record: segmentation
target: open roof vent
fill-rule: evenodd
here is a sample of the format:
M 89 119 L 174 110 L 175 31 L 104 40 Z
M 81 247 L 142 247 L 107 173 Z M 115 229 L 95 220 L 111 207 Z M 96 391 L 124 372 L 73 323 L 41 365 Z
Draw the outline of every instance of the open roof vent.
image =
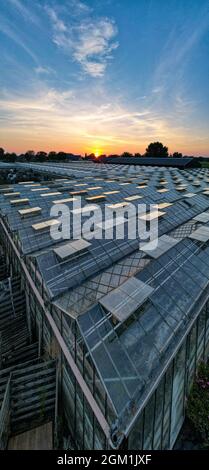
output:
M 96 202 L 101 202 L 105 200 L 106 198 L 107 197 L 103 194 L 99 195 L 93 196 L 89 196 L 85 198 L 87 200 L 85 201 Z
M 22 199 L 18 199 L 10 200 L 11 205 L 24 205 L 29 203 L 29 199 L 27 198 L 20 198 Z
M 198 229 L 191 233 L 193 234 L 189 235 L 189 238 L 203 242 L 207 242 L 209 239 L 209 227 L 205 226 L 200 226 Z
M 4 193 L 4 197 L 12 197 L 10 196 L 15 197 L 19 197 L 20 196 L 20 192 L 6 192 L 8 193 Z
M 78 255 L 83 254 L 88 251 L 88 250 L 91 245 L 90 243 L 85 240 L 81 239 L 71 242 L 67 243 L 53 250 L 59 259 L 59 260 L 63 261 Z
M 48 229 L 53 226 L 61 224 L 60 223 L 60 221 L 56 219 L 51 219 L 49 220 L 35 224 L 32 225 L 32 228 L 36 231 L 43 231 Z
M 108 230 L 112 229 L 117 226 L 123 225 L 123 224 L 128 222 L 129 221 L 125 218 L 121 216 L 117 216 L 119 217 L 107 219 L 103 221 L 96 224 L 96 228 L 97 227 L 104 230 Z
M 188 194 L 184 194 L 184 198 L 187 197 L 185 198 L 190 198 L 196 196 L 196 194 L 194 193 L 186 193 Z
M 41 213 L 42 209 L 39 207 L 32 207 L 34 208 L 24 209 L 18 210 L 19 215 L 20 213 L 21 218 L 23 218 L 37 215 Z
M 176 239 L 172 237 L 165 235 L 162 236 L 156 240 L 157 244 L 156 248 L 155 245 L 155 240 L 142 245 L 141 250 L 142 251 L 147 254 L 151 257 L 156 259 L 169 250 L 178 243 L 179 243 L 179 239 Z
M 197 221 L 198 222 L 206 223 L 209 222 L 209 212 L 203 212 L 199 214 L 194 217 L 193 220 Z
M 153 288 L 134 277 L 132 277 L 126 281 L 120 286 L 109 293 L 100 299 L 99 302 L 108 312 L 110 312 L 117 321 L 122 322 L 124 321 L 142 305 L 152 292 Z

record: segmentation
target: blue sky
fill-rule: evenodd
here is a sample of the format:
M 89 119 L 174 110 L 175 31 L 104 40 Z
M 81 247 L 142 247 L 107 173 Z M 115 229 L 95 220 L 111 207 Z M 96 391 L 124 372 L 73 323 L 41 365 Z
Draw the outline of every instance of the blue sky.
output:
M 42 150 L 62 150 L 82 153 L 94 151 L 110 153 L 126 151 L 143 152 L 150 141 L 160 140 L 169 147 L 170 151 L 181 151 L 186 154 L 209 155 L 209 18 L 209 1 L 203 0 L 1 0 L 0 11 L 0 52 L 1 56 L 0 93 L 0 145 L 9 151 Z

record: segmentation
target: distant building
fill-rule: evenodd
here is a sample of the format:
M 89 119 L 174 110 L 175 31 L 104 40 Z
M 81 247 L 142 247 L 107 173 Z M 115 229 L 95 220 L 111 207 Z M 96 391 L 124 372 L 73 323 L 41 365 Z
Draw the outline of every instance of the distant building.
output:
M 66 159 L 73 160 L 71 161 L 76 160 L 74 161 L 82 160 L 82 156 L 81 155 L 77 155 L 70 153 L 66 153 Z
M 127 165 L 133 165 L 156 166 L 173 167 L 180 168 L 194 168 L 199 167 L 201 166 L 198 158 L 192 157 L 173 158 L 171 157 L 163 158 L 141 157 L 117 157 L 111 158 L 111 157 L 106 159 L 106 163 L 122 164 Z

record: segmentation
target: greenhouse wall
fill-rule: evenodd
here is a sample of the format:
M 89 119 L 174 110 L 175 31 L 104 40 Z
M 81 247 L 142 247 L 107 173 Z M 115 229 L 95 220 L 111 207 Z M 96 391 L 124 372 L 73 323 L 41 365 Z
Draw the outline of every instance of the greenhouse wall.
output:
M 146 405 L 135 422 L 129 434 L 123 442 L 131 450 L 171 449 L 174 445 L 184 420 L 185 415 L 186 401 L 194 379 L 199 361 L 208 359 L 209 351 L 209 301 L 205 305 L 180 348 L 167 369 L 159 384 Z M 87 401 L 54 336 L 51 328 L 27 281 L 22 273 L 19 263 L 6 237 L 3 234 L 3 241 L 6 248 L 7 259 L 10 265 L 11 272 L 20 274 L 25 288 L 29 316 L 29 320 L 35 328 L 36 334 L 39 339 L 40 353 L 58 358 L 60 370 L 60 395 L 59 406 L 60 416 L 64 415 L 71 438 L 72 446 L 77 449 L 108 449 L 110 445 L 91 408 Z M 110 425 L 114 423 L 115 417 L 90 357 L 86 358 L 85 346 L 80 340 L 80 336 L 75 323 L 58 309 L 49 306 L 51 310 L 51 314 L 76 362 L 93 395 Z M 38 281 L 31 268 L 30 273 L 34 281 Z M 40 285 L 36 285 L 40 292 Z
M 132 450 L 142 449 L 151 450 L 171 449 L 174 445 L 184 420 L 186 403 L 188 395 L 195 377 L 198 363 L 202 360 L 207 360 L 209 353 L 209 302 L 207 302 L 184 342 L 166 372 L 157 388 L 135 423 L 128 438 L 128 448 Z

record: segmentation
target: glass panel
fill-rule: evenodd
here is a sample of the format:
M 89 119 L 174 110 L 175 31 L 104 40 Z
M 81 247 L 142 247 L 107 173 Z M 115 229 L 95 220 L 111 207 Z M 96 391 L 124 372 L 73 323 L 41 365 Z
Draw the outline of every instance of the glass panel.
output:
M 205 310 L 203 310 L 200 315 L 198 319 L 198 329 L 197 348 L 197 361 L 199 362 L 203 355 L 204 349 L 204 345 L 205 327 Z
M 155 401 L 155 394 L 153 394 L 145 408 L 145 419 L 144 430 L 143 449 L 146 450 L 150 450 L 152 449 L 153 437 L 154 417 Z
M 171 421 L 170 442 L 170 447 L 172 448 L 174 444 L 184 420 L 184 392 L 185 370 L 185 366 L 186 356 L 185 358 L 186 350 L 186 343 L 184 343 L 175 358 L 174 363 L 174 371 L 172 393 Z
M 165 377 L 160 383 L 156 391 L 156 403 L 155 407 L 154 426 L 153 447 L 154 450 L 161 450 L 162 426 L 163 417 L 164 399 Z
M 187 393 L 188 393 L 192 385 L 194 378 L 195 369 L 196 361 L 196 332 L 197 334 L 196 322 L 192 329 L 189 336 L 189 353 L 188 368 L 187 387 Z
M 171 365 L 167 371 L 166 374 L 165 379 L 165 383 L 164 404 L 164 413 L 162 425 L 162 449 L 168 449 L 169 447 L 170 426 L 170 415 L 171 409 L 172 389 L 172 370 L 173 366 Z
M 143 411 L 135 422 L 134 427 L 131 432 L 128 439 L 128 448 L 131 450 L 137 450 L 142 448 L 143 427 L 143 426 Z

